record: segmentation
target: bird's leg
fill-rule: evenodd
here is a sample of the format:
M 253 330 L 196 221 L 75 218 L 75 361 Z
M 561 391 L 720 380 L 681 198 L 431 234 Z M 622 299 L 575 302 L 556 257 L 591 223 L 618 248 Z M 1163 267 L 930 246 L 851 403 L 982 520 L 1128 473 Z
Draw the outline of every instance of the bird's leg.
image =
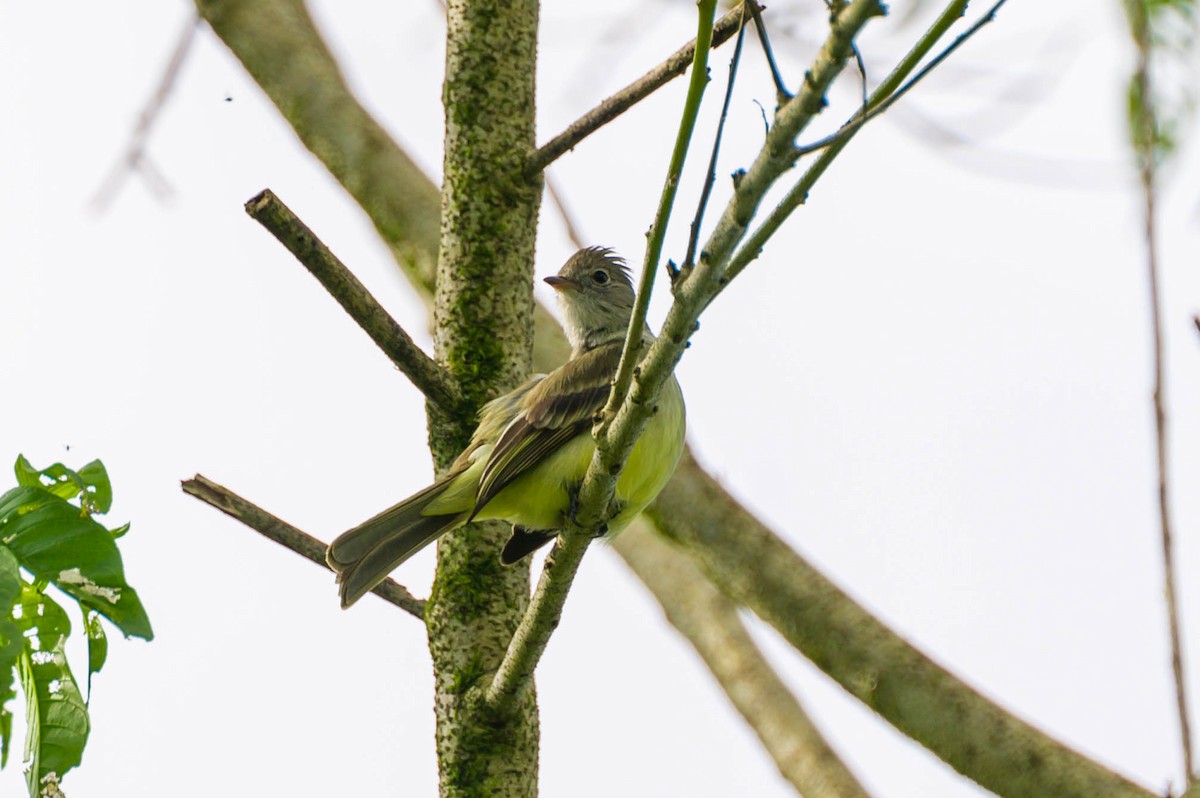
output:
M 572 525 L 576 527 L 583 527 L 576 516 L 579 508 L 579 495 L 582 485 L 580 483 L 568 486 L 567 491 L 569 499 L 568 516 Z M 608 532 L 608 526 L 607 521 L 598 526 L 591 536 L 597 538 L 605 536 Z
M 569 501 L 568 510 L 568 518 L 573 525 L 578 526 L 577 513 L 579 506 L 579 494 L 582 486 L 581 483 L 575 483 L 567 487 L 567 492 Z

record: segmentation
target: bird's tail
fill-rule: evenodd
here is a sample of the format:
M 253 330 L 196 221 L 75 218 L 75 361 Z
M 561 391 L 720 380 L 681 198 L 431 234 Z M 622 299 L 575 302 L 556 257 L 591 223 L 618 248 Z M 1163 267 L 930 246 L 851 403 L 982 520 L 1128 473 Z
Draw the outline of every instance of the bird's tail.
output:
M 425 515 L 424 511 L 440 497 L 457 474 L 450 474 L 427 488 L 342 534 L 331 543 L 326 552 L 326 562 L 337 575 L 342 608 L 348 607 L 370 591 L 394 569 L 418 551 L 445 533 L 465 522 L 469 511 Z

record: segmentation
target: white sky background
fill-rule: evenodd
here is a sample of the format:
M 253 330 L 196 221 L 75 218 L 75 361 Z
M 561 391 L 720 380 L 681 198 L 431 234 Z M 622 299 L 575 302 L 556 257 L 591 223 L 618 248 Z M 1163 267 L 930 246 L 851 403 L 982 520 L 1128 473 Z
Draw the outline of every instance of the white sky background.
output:
M 1163 607 L 1155 491 L 1149 326 L 1138 200 L 1124 147 L 1124 95 L 1131 53 L 1118 2 L 1013 3 L 950 64 L 853 143 L 758 262 L 711 308 L 678 371 L 689 402 L 690 439 L 705 463 L 781 534 L 912 642 L 1005 706 L 1158 791 L 1181 775 Z M 114 640 L 91 705 L 94 726 L 83 764 L 64 783 L 70 795 L 434 795 L 432 671 L 421 625 L 377 599 L 340 612 L 332 577 L 178 491 L 178 481 L 199 471 L 325 540 L 425 484 L 431 474 L 420 396 L 278 243 L 243 213 L 242 203 L 265 186 L 276 190 L 426 347 L 425 315 L 362 213 L 305 150 L 225 48 L 203 30 L 151 139 L 148 153 L 176 192 L 163 204 L 135 176 L 103 216 L 87 205 L 119 154 L 189 12 L 186 3 L 114 2 L 0 5 L 0 342 L 0 462 L 105 461 L 115 484 L 113 523 L 134 523 L 122 544 L 129 580 L 141 593 L 159 637 L 151 644 Z M 613 552 L 599 547 L 587 559 L 537 678 L 542 716 L 541 791 L 548 796 L 783 796 L 793 794 L 703 667 Z M 316 2 L 314 12 L 359 96 L 431 174 L 440 169 L 442 26 L 435 3 L 358 3 Z M 1178 550 L 1187 636 L 1200 657 L 1200 413 L 1200 342 L 1188 319 L 1199 306 L 1196 158 L 1186 151 L 1165 194 L 1162 234 Z M 542 14 L 540 142 L 694 35 L 692 5 L 622 3 L 622 12 L 551 0 Z M 553 169 L 588 238 L 640 261 L 685 85 L 681 80 L 580 146 Z M 889 798 L 983 793 L 864 709 L 752 618 L 748 619 L 774 662 L 869 789 Z M 711 221 L 728 193 L 727 174 L 753 157 L 774 93 L 753 47 L 732 110 Z M 713 83 L 666 253 L 680 260 L 731 50 L 714 55 Z M 897 29 L 907 4 L 897 2 L 892 20 L 872 22 L 860 45 L 877 80 L 920 28 Z M 809 12 L 806 42 L 774 34 L 788 80 L 795 86 L 823 29 Z M 553 210 L 544 210 L 536 275 L 552 274 L 571 251 Z M 434 566 L 430 550 L 396 572 L 418 595 L 426 595 Z M 914 138 L 923 118 L 968 135 L 977 147 Z M 857 85 L 847 72 L 821 130 L 852 112 Z M 0 795 L 22 791 L 19 738 Z M 667 292 L 660 290 L 651 315 L 661 321 Z

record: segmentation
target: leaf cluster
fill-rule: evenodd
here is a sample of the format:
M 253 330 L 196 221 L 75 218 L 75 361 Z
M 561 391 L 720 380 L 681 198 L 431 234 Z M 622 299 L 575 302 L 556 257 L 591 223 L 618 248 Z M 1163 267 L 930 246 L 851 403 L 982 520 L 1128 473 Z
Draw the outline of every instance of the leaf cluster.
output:
M 107 636 L 99 618 L 103 616 L 127 637 L 154 638 L 150 623 L 136 591 L 127 584 L 116 540 L 129 530 L 128 524 L 110 530 L 94 518 L 112 508 L 112 487 L 105 467 L 97 459 L 74 471 L 60 463 L 38 470 L 20 455 L 14 468 L 18 485 L 0 496 L 0 767 L 6 766 L 13 727 L 12 703 L 19 683 L 27 707 L 26 758 L 29 795 L 59 796 L 62 775 L 80 762 L 90 728 L 88 704 L 66 658 L 65 646 L 72 627 L 65 604 L 77 604 L 88 646 L 88 700 L 92 674 L 101 671 L 107 657 Z M 64 594 L 56 599 L 46 592 L 51 584 Z

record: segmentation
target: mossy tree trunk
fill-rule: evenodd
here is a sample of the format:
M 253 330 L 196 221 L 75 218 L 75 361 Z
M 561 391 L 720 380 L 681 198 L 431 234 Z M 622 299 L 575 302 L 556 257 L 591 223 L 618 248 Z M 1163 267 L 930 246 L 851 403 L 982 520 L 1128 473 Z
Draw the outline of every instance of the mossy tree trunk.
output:
M 532 0 L 454 0 L 449 4 L 445 80 L 445 154 L 435 312 L 436 355 L 461 383 L 472 407 L 518 384 L 529 371 L 532 348 L 533 305 L 531 288 L 540 184 L 523 178 L 523 162 L 534 145 L 535 73 L 538 3 Z M 538 738 L 536 704 L 533 692 L 506 718 L 482 718 L 470 697 L 495 673 L 529 599 L 529 570 L 501 567 L 497 554 L 508 527 L 493 523 L 472 525 L 448 536 L 439 543 L 437 572 L 426 615 L 435 674 L 437 741 L 442 796 L 530 796 L 536 794 Z M 439 469 L 444 468 L 467 443 L 476 419 L 469 412 L 452 419 L 431 412 L 430 442 Z

